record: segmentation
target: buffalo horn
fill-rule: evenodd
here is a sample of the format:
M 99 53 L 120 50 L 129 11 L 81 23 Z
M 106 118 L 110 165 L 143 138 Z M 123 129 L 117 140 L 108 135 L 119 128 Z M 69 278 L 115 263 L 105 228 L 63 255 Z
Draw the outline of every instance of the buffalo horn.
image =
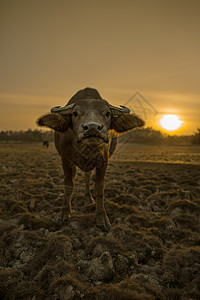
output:
M 54 113 L 59 112 L 57 113 L 61 112 L 61 113 L 68 110 L 69 109 L 73 108 L 74 104 L 75 103 L 71 104 L 70 104 L 63 107 L 59 106 L 56 106 L 51 109 L 51 112 Z
M 117 112 L 126 113 L 130 113 L 130 109 L 128 107 L 121 105 L 119 106 L 121 107 L 117 107 L 110 105 L 109 106 L 109 107 Z

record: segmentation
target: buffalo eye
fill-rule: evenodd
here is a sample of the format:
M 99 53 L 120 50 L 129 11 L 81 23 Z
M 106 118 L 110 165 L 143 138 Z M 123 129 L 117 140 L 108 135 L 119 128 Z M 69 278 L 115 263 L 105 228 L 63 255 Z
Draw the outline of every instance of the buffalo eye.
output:
M 111 114 L 109 113 L 111 112 L 106 112 L 106 117 L 109 118 Z
M 79 114 L 75 111 L 71 114 L 75 117 L 79 116 L 77 115 Z

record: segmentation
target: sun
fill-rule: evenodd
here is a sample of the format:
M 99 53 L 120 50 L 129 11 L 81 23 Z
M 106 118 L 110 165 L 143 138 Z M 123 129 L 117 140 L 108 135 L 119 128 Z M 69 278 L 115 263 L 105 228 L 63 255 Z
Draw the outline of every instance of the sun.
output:
M 170 114 L 168 115 L 164 115 L 162 119 L 160 119 L 160 123 L 163 128 L 169 131 L 173 131 L 179 128 L 183 122 L 184 121 L 179 120 L 178 116 L 174 115 L 170 115 Z

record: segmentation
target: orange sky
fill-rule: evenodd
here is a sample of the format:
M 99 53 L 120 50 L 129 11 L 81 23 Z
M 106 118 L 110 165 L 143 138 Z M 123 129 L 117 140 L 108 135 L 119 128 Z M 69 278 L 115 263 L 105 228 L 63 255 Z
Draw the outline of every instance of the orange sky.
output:
M 37 117 L 47 112 L 52 106 L 65 104 L 72 95 L 78 90 L 88 86 L 97 88 L 102 96 L 115 105 L 123 104 L 138 90 L 159 113 L 153 118 L 146 121 L 148 125 L 159 130 L 159 120 L 163 114 L 176 113 L 184 123 L 177 133 L 182 134 L 191 134 L 199 127 L 200 103 L 200 0 L 65 0 L 0 0 L 0 101 L 1 105 L 0 116 L 0 130 L 36 128 L 35 121 Z

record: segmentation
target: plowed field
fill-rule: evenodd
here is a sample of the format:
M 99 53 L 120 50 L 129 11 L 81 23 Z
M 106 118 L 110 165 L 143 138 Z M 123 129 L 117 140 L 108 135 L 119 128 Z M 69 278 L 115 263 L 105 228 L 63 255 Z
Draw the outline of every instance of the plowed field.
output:
M 79 170 L 76 177 L 76 185 L 72 200 L 73 215 L 67 224 L 60 225 L 55 222 L 62 203 L 64 187 L 63 176 L 60 159 L 53 145 L 47 149 L 38 144 L 27 145 L 17 144 L 0 144 L 0 155 L 0 299 L 40 300 L 45 299 L 55 300 L 76 299 L 139 299 L 143 300 L 160 299 L 200 299 L 200 147 L 169 147 L 128 145 L 118 150 L 110 161 L 105 182 L 105 206 L 112 225 L 110 232 L 104 233 L 95 227 L 94 216 L 95 204 L 86 205 L 83 198 L 84 192 L 84 174 Z

